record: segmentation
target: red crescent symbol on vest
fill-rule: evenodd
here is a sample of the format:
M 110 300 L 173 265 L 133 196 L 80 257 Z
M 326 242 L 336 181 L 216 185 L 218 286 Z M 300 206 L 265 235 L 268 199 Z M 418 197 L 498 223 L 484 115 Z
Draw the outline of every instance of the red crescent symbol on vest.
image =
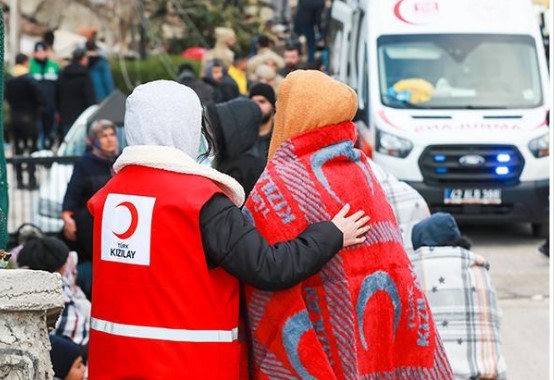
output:
M 118 238 L 123 240 L 127 239 L 132 236 L 135 232 L 137 228 L 138 224 L 138 212 L 135 206 L 131 202 L 125 201 L 116 206 L 116 208 L 122 206 L 128 209 L 131 215 L 131 222 L 127 230 L 119 234 L 112 231 Z

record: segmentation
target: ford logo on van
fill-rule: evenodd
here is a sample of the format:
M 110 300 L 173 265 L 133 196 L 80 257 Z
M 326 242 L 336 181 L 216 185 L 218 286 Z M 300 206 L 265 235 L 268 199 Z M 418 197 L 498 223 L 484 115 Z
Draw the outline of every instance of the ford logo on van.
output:
M 466 155 L 459 158 L 459 162 L 462 166 L 471 167 L 475 167 L 484 165 L 486 161 L 485 158 L 479 155 Z

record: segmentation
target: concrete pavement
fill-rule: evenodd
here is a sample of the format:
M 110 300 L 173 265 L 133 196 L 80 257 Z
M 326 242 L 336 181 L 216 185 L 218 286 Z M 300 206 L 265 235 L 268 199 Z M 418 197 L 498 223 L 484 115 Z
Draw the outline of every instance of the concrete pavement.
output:
M 528 225 L 491 226 L 462 226 L 460 230 L 474 241 L 473 251 L 482 255 L 490 262 L 491 267 L 490 272 L 498 294 L 499 304 L 503 311 L 502 334 L 502 350 L 508 365 L 508 380 L 549 380 L 549 336 L 550 332 L 549 319 L 549 259 L 538 253 L 537 248 L 543 240 L 532 236 Z

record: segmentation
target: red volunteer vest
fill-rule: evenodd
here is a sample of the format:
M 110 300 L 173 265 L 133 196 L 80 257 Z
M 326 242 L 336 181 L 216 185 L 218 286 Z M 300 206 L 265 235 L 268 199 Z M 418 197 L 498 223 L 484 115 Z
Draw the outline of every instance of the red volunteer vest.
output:
M 200 234 L 199 215 L 203 206 L 219 189 L 213 181 L 202 177 L 137 166 L 127 166 L 112 179 L 88 202 L 89 209 L 94 217 L 93 289 L 92 316 L 89 355 L 89 373 L 91 379 L 239 379 L 239 349 L 237 338 L 239 299 L 239 286 L 237 280 L 220 268 L 208 270 Z

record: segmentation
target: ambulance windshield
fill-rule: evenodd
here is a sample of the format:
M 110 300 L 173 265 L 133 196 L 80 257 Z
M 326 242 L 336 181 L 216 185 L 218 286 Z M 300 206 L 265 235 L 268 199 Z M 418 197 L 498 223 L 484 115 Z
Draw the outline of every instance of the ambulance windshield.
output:
M 383 104 L 395 108 L 460 109 L 531 108 L 540 106 L 542 102 L 542 89 L 539 68 L 534 41 L 530 36 L 516 35 L 458 34 L 445 35 L 397 35 L 383 36 L 378 39 L 378 48 L 380 91 Z

